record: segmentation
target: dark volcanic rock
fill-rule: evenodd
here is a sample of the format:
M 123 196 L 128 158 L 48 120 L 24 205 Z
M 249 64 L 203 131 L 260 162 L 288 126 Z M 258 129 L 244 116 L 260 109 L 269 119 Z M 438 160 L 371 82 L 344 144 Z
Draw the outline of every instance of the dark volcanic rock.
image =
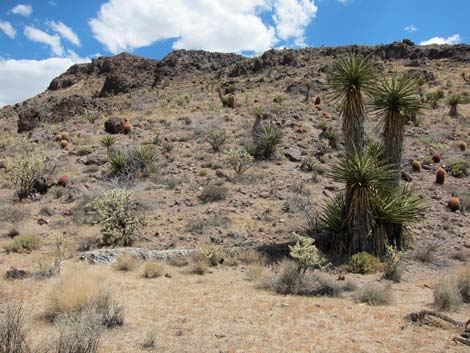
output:
M 123 134 L 125 133 L 124 129 L 124 125 L 127 121 L 126 119 L 122 118 L 113 118 L 106 120 L 104 126 L 106 132 L 112 134 Z
M 18 133 L 27 132 L 27 131 L 31 131 L 40 124 L 41 121 L 45 118 L 45 114 L 35 109 L 29 109 L 24 111 L 19 114 L 18 123 Z

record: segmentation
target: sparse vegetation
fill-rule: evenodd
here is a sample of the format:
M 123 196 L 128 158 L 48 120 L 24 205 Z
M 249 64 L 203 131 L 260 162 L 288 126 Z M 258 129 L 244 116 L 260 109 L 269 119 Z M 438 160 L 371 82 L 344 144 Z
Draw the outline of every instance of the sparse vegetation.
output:
M 116 259 L 114 266 L 118 271 L 124 271 L 122 272 L 132 271 L 137 267 L 138 263 L 136 259 L 131 255 L 126 253 L 121 253 Z
M 229 148 L 225 153 L 225 163 L 234 170 L 237 176 L 243 174 L 246 170 L 250 168 L 253 162 L 253 157 L 243 148 Z
M 271 158 L 274 154 L 277 146 L 282 142 L 282 137 L 283 135 L 281 129 L 277 127 L 272 123 L 268 123 L 259 129 L 254 137 L 254 141 L 253 152 L 255 158 L 263 159 L 267 159 Z
M 4 246 L 5 251 L 9 252 L 24 253 L 28 253 L 34 250 L 39 249 L 41 242 L 41 238 L 35 234 L 28 233 L 22 234 L 17 236 L 12 240 Z
M 143 277 L 146 278 L 150 279 L 159 277 L 163 275 L 165 268 L 163 264 L 163 263 L 155 261 L 148 261 L 144 263 L 143 273 Z
M 219 185 L 212 184 L 203 188 L 201 194 L 199 195 L 199 199 L 204 203 L 222 201 L 226 199 L 227 193 L 228 191 L 226 187 Z
M 227 135 L 226 131 L 222 129 L 212 129 L 207 133 L 206 138 L 207 142 L 209 143 L 211 147 L 214 152 L 219 152 L 221 148 L 227 141 L 228 136 Z
M 359 302 L 368 304 L 374 306 L 387 305 L 391 303 L 392 299 L 392 295 L 391 290 L 389 286 L 378 283 L 370 283 L 366 284 L 359 289 L 356 294 L 356 298 Z

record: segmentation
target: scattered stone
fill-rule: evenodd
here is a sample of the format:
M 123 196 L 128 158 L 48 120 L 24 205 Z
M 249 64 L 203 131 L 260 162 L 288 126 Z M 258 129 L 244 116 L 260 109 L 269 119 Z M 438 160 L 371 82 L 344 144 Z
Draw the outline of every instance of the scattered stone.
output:
M 29 277 L 30 275 L 27 271 L 11 267 L 9 271 L 8 269 L 5 274 L 5 279 L 15 280 L 19 279 L 23 279 Z
M 290 161 L 295 162 L 300 162 L 302 159 L 302 155 L 300 150 L 293 148 L 287 148 L 289 149 L 285 149 L 283 153 Z

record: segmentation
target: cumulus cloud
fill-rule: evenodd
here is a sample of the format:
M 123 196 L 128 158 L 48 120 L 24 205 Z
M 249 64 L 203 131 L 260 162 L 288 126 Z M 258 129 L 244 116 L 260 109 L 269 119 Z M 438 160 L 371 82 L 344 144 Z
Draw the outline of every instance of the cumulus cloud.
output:
M 24 100 L 40 93 L 45 90 L 52 79 L 62 73 L 72 65 L 79 62 L 89 61 L 89 58 L 80 58 L 77 56 L 70 58 L 58 58 L 58 57 L 41 60 L 28 60 L 0 59 L 0 107 L 9 104 L 13 104 Z
M 438 45 L 447 44 L 451 44 L 449 45 L 457 44 L 462 42 L 462 38 L 459 34 L 455 34 L 451 36 L 446 38 L 442 37 L 434 37 L 428 40 L 424 41 L 421 42 L 420 45 L 425 45 L 440 44 Z
M 33 12 L 33 9 L 31 5 L 18 4 L 10 10 L 11 13 L 27 17 L 28 16 Z
M 80 46 L 80 41 L 78 37 L 74 31 L 69 27 L 62 22 L 48 21 L 46 23 L 47 26 L 56 32 L 63 38 L 69 41 L 73 44 L 77 46 Z
M 32 41 L 42 43 L 50 46 L 51 50 L 54 55 L 62 56 L 64 51 L 62 47 L 60 38 L 58 34 L 51 35 L 41 30 L 31 26 L 26 26 L 24 30 L 25 36 Z
M 404 29 L 404 31 L 408 32 L 412 33 L 410 32 L 415 32 L 417 31 L 417 27 L 414 25 L 408 25 L 410 26 L 406 26 Z
M 12 39 L 15 37 L 16 33 L 16 31 L 9 21 L 0 21 L 0 30 L 2 30 L 8 37 Z
M 89 23 L 95 38 L 103 44 L 110 52 L 115 53 L 146 46 L 161 40 L 176 39 L 173 45 L 173 49 L 200 49 L 225 52 L 259 52 L 269 49 L 279 42 L 279 39 L 292 39 L 299 43 L 303 42 L 303 29 L 316 12 L 316 8 L 312 0 L 210 0 L 109 0 L 101 6 L 96 18 L 91 19 Z M 261 14 L 274 10 L 277 32 L 274 26 L 264 23 Z M 285 9 L 287 5 L 294 5 L 292 10 Z
M 285 41 L 293 39 L 295 44 L 299 46 L 305 45 L 305 29 L 313 17 L 315 17 L 318 9 L 315 5 L 313 1 L 307 0 L 274 0 L 274 14 L 273 18 L 276 26 L 276 31 L 279 38 Z

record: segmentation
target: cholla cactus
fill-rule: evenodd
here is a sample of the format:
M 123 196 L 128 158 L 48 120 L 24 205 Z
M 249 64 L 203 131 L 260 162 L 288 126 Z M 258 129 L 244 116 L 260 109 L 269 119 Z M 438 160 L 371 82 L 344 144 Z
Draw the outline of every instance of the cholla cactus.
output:
M 233 169 L 237 175 L 240 175 L 244 172 L 251 167 L 254 159 L 244 148 L 229 148 L 225 153 L 225 163 Z
M 103 238 L 103 242 L 108 245 L 132 246 L 139 228 L 144 222 L 144 218 L 137 215 L 135 204 L 132 199 L 132 192 L 122 189 L 114 189 L 103 194 L 88 205 L 91 211 L 91 223 L 102 225 Z
M 384 278 L 392 280 L 395 282 L 400 282 L 401 272 L 399 268 L 401 264 L 401 258 L 402 254 L 393 247 L 389 245 L 386 245 L 386 251 L 384 271 Z
M 298 261 L 298 273 L 302 272 L 305 273 L 308 268 L 318 269 L 319 268 L 324 268 L 326 264 L 324 258 L 320 254 L 318 249 L 314 244 L 313 238 L 303 237 L 296 234 L 297 238 L 297 241 L 295 245 L 289 247 L 290 252 L 290 256 Z

